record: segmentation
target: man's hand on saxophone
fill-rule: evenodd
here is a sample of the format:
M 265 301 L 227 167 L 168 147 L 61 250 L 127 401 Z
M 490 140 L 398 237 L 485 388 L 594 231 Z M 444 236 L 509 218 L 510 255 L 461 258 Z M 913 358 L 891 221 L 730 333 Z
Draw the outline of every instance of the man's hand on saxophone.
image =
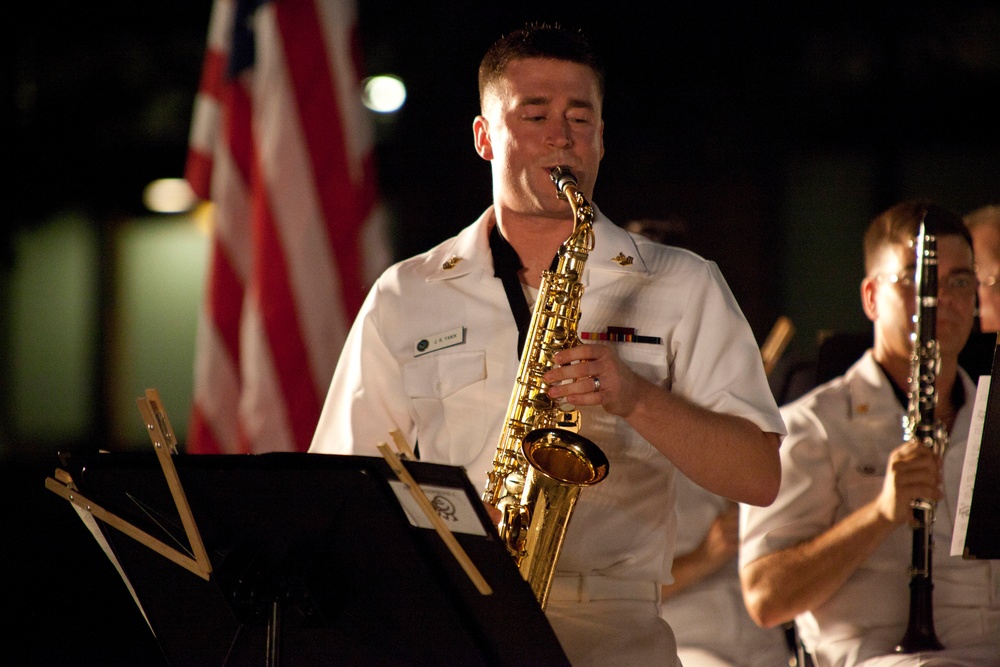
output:
M 550 384 L 548 391 L 549 397 L 578 406 L 602 405 L 607 412 L 626 418 L 634 403 L 636 384 L 641 380 L 618 356 L 610 346 L 599 343 L 589 343 L 562 350 L 553 357 L 556 366 L 544 375 L 545 381 Z

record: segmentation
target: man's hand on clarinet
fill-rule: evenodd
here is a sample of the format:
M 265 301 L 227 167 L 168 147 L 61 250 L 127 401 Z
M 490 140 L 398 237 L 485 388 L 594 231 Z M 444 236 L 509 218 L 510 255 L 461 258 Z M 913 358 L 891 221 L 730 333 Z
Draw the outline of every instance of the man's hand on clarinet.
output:
M 899 524 L 913 520 L 912 503 L 919 499 L 934 501 L 939 500 L 942 496 L 941 490 L 942 478 L 940 462 L 929 448 L 915 441 L 909 441 L 896 448 L 889 456 L 883 487 L 878 499 L 879 513 L 892 523 Z

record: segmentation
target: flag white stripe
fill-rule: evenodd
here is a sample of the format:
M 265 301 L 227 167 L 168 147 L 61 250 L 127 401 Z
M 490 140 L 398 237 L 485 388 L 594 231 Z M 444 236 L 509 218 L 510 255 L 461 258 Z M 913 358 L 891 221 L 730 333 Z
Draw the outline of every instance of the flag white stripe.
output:
M 194 399 L 215 436 L 225 449 L 223 453 L 237 453 L 237 415 L 233 408 L 239 401 L 240 385 L 234 361 L 211 320 L 211 315 L 204 306 L 200 312 L 196 338 L 196 348 L 199 353 L 196 358 L 194 384 Z
M 200 93 L 197 95 L 189 142 L 190 148 L 210 158 L 213 154 L 213 149 L 217 141 L 220 125 L 220 107 L 216 99 L 207 94 Z
M 213 186 L 213 195 L 216 199 L 215 233 L 241 283 L 245 286 L 250 278 L 252 255 L 252 240 L 247 222 L 250 218 L 250 197 L 248 188 L 229 150 L 223 148 L 215 152 L 212 177 L 213 183 L 220 184 L 224 183 L 226 187 Z
M 232 30 L 235 18 L 236 4 L 235 0 L 216 0 L 209 21 L 207 41 L 207 48 L 225 54 L 229 53 Z
M 271 451 L 295 451 L 294 440 L 290 431 L 283 393 L 276 379 L 276 373 L 270 348 L 260 317 L 258 296 L 251 290 L 245 303 L 240 333 L 241 349 L 241 365 L 243 385 L 238 408 L 240 422 L 249 438 L 251 453 L 261 453 Z

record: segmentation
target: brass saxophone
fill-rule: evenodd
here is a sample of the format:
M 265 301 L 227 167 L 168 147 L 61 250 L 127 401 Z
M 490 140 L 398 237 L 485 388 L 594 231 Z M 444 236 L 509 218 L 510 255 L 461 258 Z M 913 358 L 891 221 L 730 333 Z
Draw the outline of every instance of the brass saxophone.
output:
M 916 305 L 910 369 L 908 410 L 903 419 L 904 442 L 914 439 L 931 449 L 938 457 L 943 456 L 949 436 L 945 427 L 935 416 L 937 402 L 936 381 L 940 365 L 940 355 L 936 332 L 936 319 L 938 288 L 937 271 L 937 245 L 936 232 L 926 218 L 920 223 L 916 239 L 916 272 L 915 279 Z M 921 499 L 913 502 L 913 513 L 916 524 L 913 528 L 909 618 L 904 636 L 894 650 L 898 653 L 910 653 L 943 649 L 934 629 L 932 595 L 933 586 L 932 575 L 933 529 L 935 506 L 933 501 Z
M 600 482 L 608 475 L 608 460 L 599 447 L 576 433 L 581 422 L 578 411 L 565 411 L 547 395 L 542 375 L 554 366 L 552 358 L 556 352 L 580 344 L 577 334 L 583 288 L 580 277 L 593 244 L 593 208 L 578 190 L 576 179 L 568 167 L 556 167 L 550 172 L 559 197 L 569 201 L 574 217 L 574 230 L 560 248 L 556 270 L 544 272 L 497 450 L 482 500 L 501 509 L 503 517 L 498 525 L 499 534 L 540 603 L 545 608 L 555 566 L 580 489 Z

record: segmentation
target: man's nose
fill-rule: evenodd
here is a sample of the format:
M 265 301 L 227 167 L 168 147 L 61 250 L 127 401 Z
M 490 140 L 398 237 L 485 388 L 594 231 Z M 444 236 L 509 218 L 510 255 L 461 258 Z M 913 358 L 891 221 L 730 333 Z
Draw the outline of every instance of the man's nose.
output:
M 572 136 L 569 122 L 565 119 L 557 119 L 548 125 L 548 141 L 551 145 L 559 147 L 569 147 L 572 143 Z

